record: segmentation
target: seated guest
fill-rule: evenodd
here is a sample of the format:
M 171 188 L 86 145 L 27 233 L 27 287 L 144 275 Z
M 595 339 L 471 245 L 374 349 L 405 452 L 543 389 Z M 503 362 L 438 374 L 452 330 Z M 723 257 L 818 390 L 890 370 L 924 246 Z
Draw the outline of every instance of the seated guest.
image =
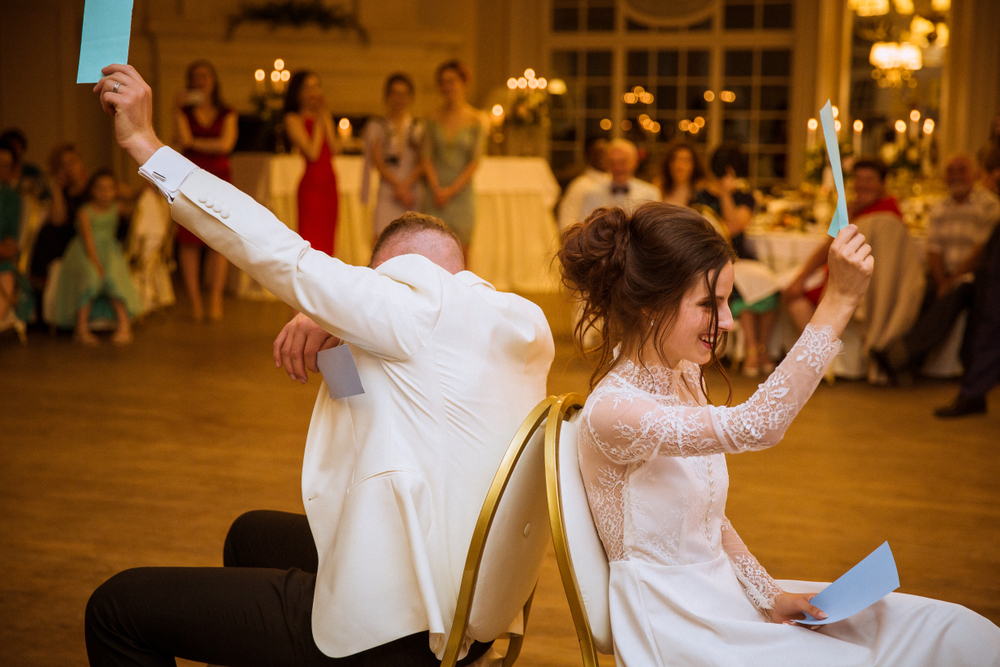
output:
M 559 204 L 557 217 L 559 229 L 563 231 L 574 224 L 582 221 L 581 210 L 583 199 L 588 192 L 611 179 L 607 171 L 607 141 L 603 138 L 592 138 L 587 142 L 586 151 L 586 165 L 583 172 L 577 176 L 568 184 Z
M 48 221 L 40 229 L 33 248 L 29 271 L 31 282 L 34 288 L 40 291 L 47 279 L 49 266 L 51 262 L 61 257 L 76 233 L 75 224 L 79 207 L 85 202 L 89 177 L 82 158 L 75 145 L 69 143 L 58 146 L 52 150 L 49 160 L 52 202 Z
M 667 151 L 661 166 L 660 186 L 663 202 L 681 206 L 689 206 L 697 190 L 702 187 L 706 174 L 705 170 L 693 147 L 683 142 L 674 143 Z
M 86 639 L 90 664 L 164 665 L 175 656 L 217 664 L 325 665 L 349 655 L 344 665 L 432 665 L 441 659 L 457 602 L 457 588 L 481 506 L 510 440 L 524 416 L 546 393 L 546 378 L 555 350 L 542 309 L 519 296 L 499 292 L 464 268 L 461 242 L 439 219 L 409 213 L 388 226 L 374 249 L 370 267 L 352 267 L 314 248 L 246 194 L 188 162 L 158 140 L 151 125 L 152 91 L 131 66 L 111 65 L 95 89 L 105 110 L 114 115 L 117 140 L 171 203 L 172 216 L 299 312 L 275 343 L 276 359 L 304 382 L 306 351 L 341 343 L 349 344 L 366 393 L 334 400 L 322 385 L 307 437 L 301 482 L 306 516 L 256 512 L 236 521 L 229 535 L 223 568 L 143 568 L 119 573 L 93 593 L 86 612 Z M 468 643 L 468 662 L 481 656 L 486 646 Z
M 981 173 L 980 184 L 982 188 L 996 195 L 1000 195 L 1000 145 L 995 146 L 991 146 L 982 152 L 981 163 Z
M 970 340 L 968 360 L 958 394 L 951 404 L 934 410 L 938 418 L 952 418 L 986 413 L 986 395 L 1000 380 L 1000 280 L 1000 224 L 994 230 L 984 249 L 983 259 L 975 278 L 976 293 L 971 320 L 976 322 L 974 333 Z
M 17 178 L 15 167 L 15 148 L 9 138 L 0 138 L 0 331 L 6 329 L 9 323 L 7 318 L 13 318 L 17 301 L 16 286 L 17 261 L 19 253 L 19 246 L 21 203 L 20 197 L 16 188 Z
M 650 183 L 637 179 L 634 175 L 639 163 L 638 151 L 633 143 L 624 139 L 614 139 L 608 145 L 608 166 L 611 179 L 597 185 L 584 195 L 580 209 L 580 221 L 586 219 L 594 210 L 604 207 L 619 207 L 630 210 L 647 201 L 658 201 L 660 197 L 659 190 Z
M 0 134 L 0 144 L 7 144 L 13 150 L 14 164 L 12 180 L 16 185 L 16 189 L 23 195 L 31 196 L 41 203 L 47 203 L 51 198 L 48 186 L 48 180 L 42 170 L 36 165 L 25 161 L 24 157 L 28 147 L 27 137 L 19 128 L 11 128 Z
M 746 179 L 748 172 L 747 158 L 737 145 L 721 145 L 713 154 L 711 160 L 711 171 L 716 180 L 707 182 L 694 193 L 690 204 L 696 208 L 707 206 L 722 225 L 724 234 L 729 240 L 739 259 L 757 259 L 746 245 L 745 230 L 752 217 L 755 201 Z M 749 377 L 770 373 L 775 367 L 768 350 L 779 300 L 778 294 L 772 295 L 750 304 L 746 303 L 738 289 L 734 289 L 730 304 L 733 316 L 738 319 L 746 342 L 746 353 L 741 372 Z
M 967 155 L 958 155 L 947 162 L 945 174 L 949 195 L 933 207 L 929 214 L 927 245 L 928 290 L 922 314 L 908 333 L 893 340 L 883 349 L 872 351 L 873 356 L 891 380 L 908 379 L 922 366 L 928 354 L 948 336 L 961 312 L 971 306 L 974 293 L 973 274 L 980 262 L 985 244 L 1000 218 L 1000 199 L 985 188 L 975 186 L 975 162 Z M 974 326 L 967 326 L 962 358 L 967 362 Z
M 117 327 L 111 339 L 115 345 L 126 345 L 132 341 L 131 319 L 142 312 L 142 302 L 134 286 L 124 252 L 116 236 L 119 220 L 116 181 L 109 170 L 103 169 L 95 173 L 88 186 L 86 202 L 77 212 L 77 233 L 64 254 L 53 302 L 51 324 L 65 328 L 73 327 L 76 341 L 92 347 L 100 342 L 90 330 L 92 311 L 99 297 L 104 297 L 110 304 L 117 322 Z
M 885 180 L 888 170 L 884 163 L 877 158 L 863 157 L 854 163 L 852 174 L 853 180 L 854 200 L 848 203 L 848 214 L 851 223 L 857 223 L 862 216 L 875 213 L 889 213 L 902 219 L 902 214 L 895 199 L 885 191 Z M 825 277 L 822 283 L 807 290 L 805 286 L 810 277 L 818 270 L 825 269 L 828 254 L 833 241 L 831 236 L 808 259 L 794 280 L 782 293 L 782 297 L 797 329 L 801 332 L 814 313 L 826 284 Z

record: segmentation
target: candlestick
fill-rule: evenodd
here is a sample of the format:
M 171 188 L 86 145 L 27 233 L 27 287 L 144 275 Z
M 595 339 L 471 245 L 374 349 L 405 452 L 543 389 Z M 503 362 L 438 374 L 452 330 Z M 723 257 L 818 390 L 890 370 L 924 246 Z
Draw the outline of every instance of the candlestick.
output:
M 854 130 L 852 146 L 854 155 L 856 156 L 860 156 L 862 151 L 862 137 L 863 123 L 859 118 L 853 122 L 853 130 Z
M 813 151 L 816 147 L 816 132 L 818 125 L 816 118 L 810 118 L 807 124 L 808 131 L 807 138 L 807 148 Z

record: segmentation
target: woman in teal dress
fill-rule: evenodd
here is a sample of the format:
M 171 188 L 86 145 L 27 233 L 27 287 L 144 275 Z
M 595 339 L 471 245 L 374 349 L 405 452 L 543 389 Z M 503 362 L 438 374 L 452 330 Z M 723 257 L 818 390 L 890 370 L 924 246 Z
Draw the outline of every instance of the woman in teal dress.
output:
M 468 67 L 459 61 L 454 60 L 443 63 L 438 68 L 435 76 L 445 103 L 431 115 L 427 123 L 423 148 L 423 164 L 428 184 L 421 211 L 441 219 L 458 235 L 467 257 L 475 221 L 475 198 L 472 186 L 472 179 L 484 152 L 488 123 L 484 113 L 476 109 L 466 102 L 466 90 L 471 77 Z
M 77 233 L 64 254 L 52 309 L 52 324 L 62 327 L 74 327 L 76 340 L 86 345 L 97 345 L 99 341 L 90 330 L 90 319 L 105 315 L 109 301 L 118 325 L 111 338 L 112 343 L 122 346 L 132 341 L 131 319 L 142 311 L 142 303 L 133 283 L 123 250 L 116 237 L 119 220 L 116 180 L 108 170 L 100 170 L 92 178 L 87 189 L 87 203 L 82 206 L 77 217 Z

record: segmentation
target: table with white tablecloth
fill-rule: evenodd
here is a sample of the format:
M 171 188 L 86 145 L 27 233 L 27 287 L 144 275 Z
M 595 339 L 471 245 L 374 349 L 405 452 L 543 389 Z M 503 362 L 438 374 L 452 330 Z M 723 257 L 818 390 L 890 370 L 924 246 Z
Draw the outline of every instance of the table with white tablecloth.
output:
M 476 196 L 476 225 L 469 252 L 469 269 L 501 290 L 525 293 L 550 293 L 558 290 L 558 275 L 551 262 L 558 247 L 558 234 L 552 210 L 561 190 L 545 159 L 528 157 L 485 157 L 472 180 Z M 297 188 L 306 165 L 302 156 L 259 153 L 237 153 L 231 159 L 232 183 L 267 207 L 290 228 L 297 229 Z M 363 157 L 342 155 L 333 159 L 338 184 L 339 210 L 335 246 L 336 257 L 350 264 L 367 265 L 372 247 L 371 209 L 361 202 L 360 194 L 364 164 Z M 239 288 L 241 295 L 253 297 L 262 293 L 249 279 L 243 279 Z M 369 203 L 377 200 L 378 175 L 372 170 Z

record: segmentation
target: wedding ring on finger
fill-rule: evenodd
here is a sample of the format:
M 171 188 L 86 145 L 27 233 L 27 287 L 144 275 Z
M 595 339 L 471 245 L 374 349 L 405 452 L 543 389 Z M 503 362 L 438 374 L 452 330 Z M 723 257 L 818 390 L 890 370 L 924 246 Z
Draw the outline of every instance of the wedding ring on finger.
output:
M 113 93 L 117 93 L 119 88 L 122 84 L 122 82 L 118 81 L 120 82 L 115 82 L 115 83 L 112 90 Z

